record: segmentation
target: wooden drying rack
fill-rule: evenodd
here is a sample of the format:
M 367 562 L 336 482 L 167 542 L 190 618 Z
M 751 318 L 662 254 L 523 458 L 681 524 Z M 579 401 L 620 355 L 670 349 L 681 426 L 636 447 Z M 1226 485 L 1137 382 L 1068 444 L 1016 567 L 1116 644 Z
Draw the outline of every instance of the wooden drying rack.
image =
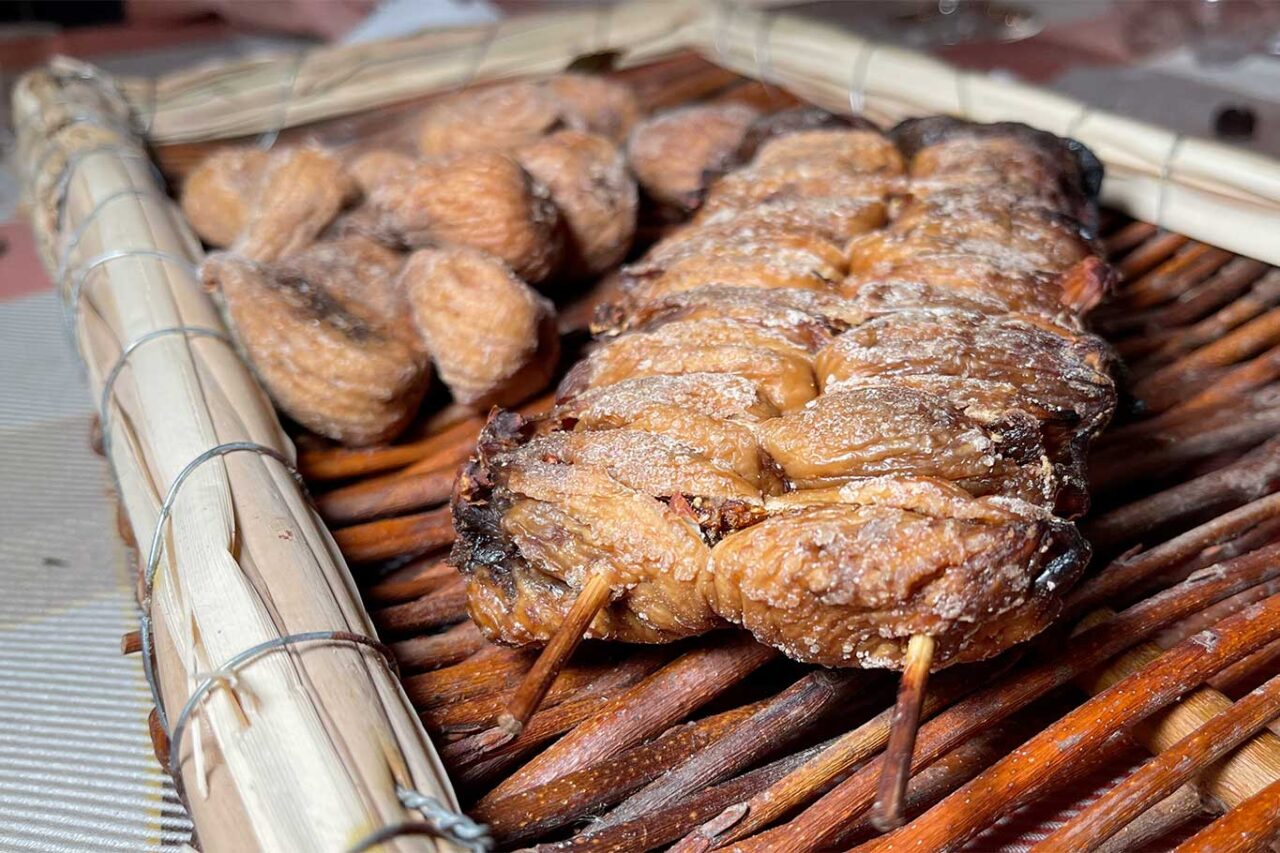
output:
M 1280 270 L 1117 215 L 1108 215 L 1102 236 L 1124 281 L 1092 320 L 1126 359 L 1133 398 L 1092 453 L 1094 513 L 1082 523 L 1100 557 L 1089 579 L 1069 596 L 1067 617 L 1040 640 L 991 662 L 946 671 L 931 685 L 907 804 L 914 821 L 889 836 L 877 837 L 865 822 L 888 729 L 893 680 L 882 673 L 801 668 L 739 634 L 725 632 L 663 648 L 587 643 L 560 675 L 522 735 L 493 750 L 480 739 L 533 661 L 534 652 L 490 647 L 466 616 L 463 580 L 444 561 L 453 536 L 446 503 L 456 466 L 469 454 L 482 422 L 445 408 L 393 446 L 347 451 L 301 437 L 299 466 L 356 577 L 371 617 L 397 657 L 404 685 L 472 816 L 487 822 L 501 848 L 539 843 L 539 850 L 704 850 L 732 843 L 742 850 L 928 849 L 1001 843 L 1000 819 L 1024 806 L 1047 816 L 1038 850 L 1133 849 L 1145 844 L 1187 851 L 1258 849 L 1280 830 L 1280 736 L 1280 678 L 1280 478 Z M 624 72 L 649 109 L 706 97 L 745 99 L 761 105 L 786 106 L 790 97 L 687 55 Z M 1134 763 L 1130 737 L 1157 754 L 1063 823 L 1042 805 L 1072 783 Z M 159 148 L 157 162 L 176 178 L 211 148 L 207 143 Z M 564 311 L 567 334 L 580 333 L 597 293 Z

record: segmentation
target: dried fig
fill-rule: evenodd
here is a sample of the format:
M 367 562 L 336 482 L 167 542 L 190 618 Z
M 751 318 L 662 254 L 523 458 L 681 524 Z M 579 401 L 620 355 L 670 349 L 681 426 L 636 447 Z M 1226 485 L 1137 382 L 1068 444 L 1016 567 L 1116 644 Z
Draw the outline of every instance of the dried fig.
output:
M 532 81 L 517 81 L 479 90 L 463 92 L 441 100 L 427 110 L 419 127 L 417 140 L 419 149 L 424 156 L 436 158 L 477 151 L 506 151 L 566 126 L 581 126 L 582 122 L 566 112 L 566 102 L 544 86 Z
M 321 234 L 321 239 L 331 240 L 349 237 L 364 237 L 392 250 L 404 251 L 407 247 L 401 234 L 387 213 L 370 202 L 366 201 L 340 214 Z
M 562 74 L 549 79 L 546 84 L 550 91 L 568 105 L 570 111 L 578 116 L 588 130 L 608 138 L 616 144 L 624 142 L 631 129 L 641 116 L 641 108 L 631 88 L 624 84 L 604 77 L 582 74 Z
M 259 149 L 238 147 L 219 150 L 203 160 L 184 182 L 181 198 L 181 208 L 187 220 L 200 238 L 207 244 L 219 247 L 229 246 L 237 239 L 247 224 L 251 210 L 258 196 L 258 189 L 268 158 L 267 152 Z
M 314 240 L 348 202 L 354 199 L 358 190 L 342 163 L 331 151 L 315 146 L 305 146 L 273 152 L 267 161 L 258 200 L 237 248 L 239 253 L 252 260 L 268 264 L 299 250 Z
M 402 178 L 415 166 L 415 160 L 407 155 L 388 149 L 374 149 L 364 153 L 352 160 L 349 166 L 350 175 L 362 193 L 368 195 L 379 186 Z
M 442 378 L 458 402 L 482 410 L 494 405 L 511 405 L 546 386 L 559 356 L 553 305 L 514 275 L 502 261 L 469 248 L 421 250 L 411 255 L 400 278 L 410 300 L 413 317 Z
M 365 315 L 371 320 L 416 348 L 421 348 L 419 337 L 408 314 L 408 301 L 398 279 L 405 260 L 402 255 L 364 236 L 351 235 L 330 240 L 317 241 L 277 265 L 279 274 L 325 290 L 328 297 Z
M 523 280 L 538 282 L 549 276 L 559 255 L 558 214 L 545 186 L 531 177 L 513 158 L 499 153 L 481 152 L 446 160 L 419 164 L 403 180 L 379 187 L 372 195 L 373 203 L 387 213 L 391 223 L 403 237 L 406 244 L 413 247 L 453 244 L 478 249 L 503 259 Z
M 281 409 L 298 422 L 317 433 L 348 444 L 360 445 L 386 441 L 398 434 L 413 417 L 429 383 L 429 364 L 423 351 L 381 323 L 376 310 L 346 294 L 343 287 L 329 288 L 329 273 L 317 257 L 315 264 L 270 266 L 225 252 L 208 256 L 201 270 L 206 286 L 219 289 L 237 335 L 262 382 Z M 348 259 L 348 274 L 355 274 L 355 261 Z M 305 277 L 315 273 L 325 274 L 325 279 Z M 351 257 L 337 252 L 332 259 Z
M 699 205 L 706 189 L 708 176 L 716 174 L 731 161 L 747 130 L 759 115 L 755 109 L 741 104 L 707 104 L 680 108 L 653 116 L 635 127 L 628 142 L 628 156 L 632 169 L 644 190 L 656 201 L 686 210 L 693 210 Z
M 564 130 L 518 149 L 516 157 L 528 173 L 548 187 L 553 201 L 559 210 L 567 229 L 566 268 L 577 278 L 597 275 L 619 263 L 630 248 L 636 227 L 637 188 L 620 151 L 604 136 L 574 130 Z

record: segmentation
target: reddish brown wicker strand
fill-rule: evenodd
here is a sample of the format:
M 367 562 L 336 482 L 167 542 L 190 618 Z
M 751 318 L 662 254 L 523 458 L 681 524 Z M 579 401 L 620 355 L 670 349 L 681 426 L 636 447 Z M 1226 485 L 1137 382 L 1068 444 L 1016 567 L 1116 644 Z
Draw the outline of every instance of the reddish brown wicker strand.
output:
M 1241 700 L 1197 731 L 1154 758 L 1080 812 L 1032 849 L 1037 853 L 1049 853 L 1054 850 L 1092 850 L 1152 804 L 1170 794 L 1199 771 L 1263 728 L 1269 720 L 1280 714 L 1280 675 Z
M 687 653 L 614 702 L 596 717 L 558 742 L 494 789 L 486 799 L 498 799 L 549 781 L 586 766 L 594 760 L 616 752 L 664 730 L 776 656 L 777 652 L 757 644 L 748 637 L 735 635 L 708 647 Z

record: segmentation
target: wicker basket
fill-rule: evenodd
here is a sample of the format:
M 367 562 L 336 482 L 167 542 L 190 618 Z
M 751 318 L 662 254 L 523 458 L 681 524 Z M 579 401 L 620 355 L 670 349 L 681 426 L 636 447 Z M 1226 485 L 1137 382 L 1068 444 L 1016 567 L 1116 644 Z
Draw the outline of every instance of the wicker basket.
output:
M 1099 113 L 1028 87 L 1001 85 L 786 15 L 679 3 L 639 4 L 521 19 L 491 28 L 224 65 L 150 81 L 110 79 L 88 66 L 63 60 L 22 80 L 14 97 L 33 220 L 45 262 L 57 279 L 100 405 L 105 448 L 142 558 L 138 593 L 147 617 L 138 640 L 161 711 L 152 719 L 158 755 L 173 767 L 206 849 L 343 850 L 380 840 L 399 848 L 478 840 L 464 809 L 488 823 L 501 846 L 568 837 L 554 849 L 647 849 L 685 838 L 682 848 L 825 849 L 877 843 L 863 823 L 888 725 L 891 682 L 871 672 L 830 673 L 789 664 L 741 636 L 721 635 L 661 650 L 587 646 L 564 671 L 523 735 L 495 751 L 478 735 L 532 661 L 527 653 L 487 648 L 466 618 L 460 582 L 440 558 L 452 535 L 441 501 L 480 424 L 446 409 L 394 446 L 349 452 L 308 441 L 297 453 L 191 272 L 201 251 L 154 174 L 176 177 L 226 136 L 366 135 L 433 94 L 484 80 L 559 70 L 581 54 L 606 55 L 651 108 L 719 96 L 781 107 L 796 96 L 835 110 L 857 105 L 883 122 L 916 113 L 952 112 L 983 120 L 1018 119 L 1082 138 L 1108 163 L 1106 243 L 1126 282 L 1095 321 L 1132 364 L 1134 391 L 1150 408 L 1105 436 L 1092 460 L 1099 510 L 1084 528 L 1110 562 L 1070 598 L 1070 621 L 1023 654 L 937 680 L 918 748 L 910 807 L 920 816 L 881 846 L 1003 845 L 999 819 L 1085 779 L 1110 778 L 1112 790 L 1074 820 L 1040 806 L 1052 850 L 1161 844 L 1223 811 L 1186 849 L 1247 849 L 1268 842 L 1280 823 L 1280 739 L 1265 729 L 1280 707 L 1280 685 L 1268 681 L 1280 659 L 1279 443 L 1280 311 L 1279 246 L 1270 236 L 1280 202 L 1280 164 Z M 1159 756 L 1133 772 L 1126 731 Z M 317 496 L 313 503 L 294 479 L 299 470 Z

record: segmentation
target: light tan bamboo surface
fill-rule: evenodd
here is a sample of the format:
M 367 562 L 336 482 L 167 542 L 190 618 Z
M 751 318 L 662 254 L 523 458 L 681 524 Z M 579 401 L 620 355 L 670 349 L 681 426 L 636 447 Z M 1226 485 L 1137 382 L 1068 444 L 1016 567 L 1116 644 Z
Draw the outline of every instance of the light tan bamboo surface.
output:
M 228 442 L 254 442 L 291 461 L 295 453 L 269 402 L 235 350 L 226 343 L 219 313 L 190 270 L 200 257 L 199 245 L 155 178 L 146 153 L 126 130 L 128 116 L 113 89 L 82 64 L 63 61 L 22 78 L 13 95 L 28 181 L 28 203 L 45 263 L 58 277 L 93 390 L 100 395 L 125 349 L 131 350 L 112 387 L 104 428 L 109 458 L 140 554 L 146 555 L 164 498 L 181 471 L 205 451 Z M 320 639 L 265 651 L 213 680 L 214 687 L 195 704 L 179 745 L 181 784 L 205 850 L 343 851 L 375 829 L 423 818 L 400 804 L 401 788 L 428 794 L 457 809 L 448 780 L 397 679 L 375 647 Z M 331 537 L 285 465 L 271 455 L 238 451 L 203 461 L 176 491 L 155 578 L 153 608 L 159 688 L 171 727 L 194 690 L 239 652 L 299 632 L 340 631 L 371 637 L 375 632 Z M 437 841 L 418 836 L 389 844 L 390 849 L 436 849 Z
M 258 134 L 358 112 L 473 83 L 557 71 L 581 54 L 616 50 L 621 66 L 633 65 L 677 49 L 696 49 L 709 59 L 735 71 L 772 82 L 833 111 L 856 109 L 886 124 L 913 115 L 948 113 L 983 121 L 1020 121 L 1081 140 L 1095 151 L 1108 168 L 1102 201 L 1132 216 L 1268 263 L 1280 263 L 1280 245 L 1271 232 L 1280 210 L 1280 162 L 1217 142 L 1184 136 L 1118 115 L 1091 109 L 1081 102 L 1037 87 L 960 71 L 914 51 L 872 43 L 847 31 L 776 9 L 758 9 L 758 4 L 684 0 L 637 0 L 627 3 L 513 18 L 484 28 L 454 30 L 365 45 L 319 48 L 302 54 L 273 55 L 175 73 L 155 79 L 120 79 L 117 84 L 153 143 L 189 142 Z

